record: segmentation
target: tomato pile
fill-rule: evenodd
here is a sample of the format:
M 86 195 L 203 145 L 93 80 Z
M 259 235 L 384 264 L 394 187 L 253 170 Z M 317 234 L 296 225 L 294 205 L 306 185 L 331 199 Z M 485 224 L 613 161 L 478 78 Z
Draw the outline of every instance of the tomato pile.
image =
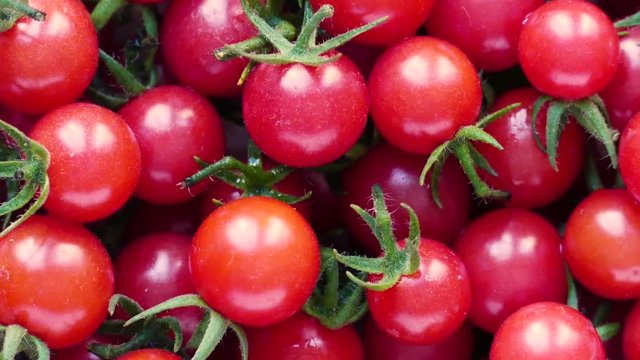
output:
M 283 359 L 382 360 L 515 360 L 640 360 L 640 2 L 627 0 L 405 0 L 0 0 L 0 343 L 0 359 L 75 360 Z

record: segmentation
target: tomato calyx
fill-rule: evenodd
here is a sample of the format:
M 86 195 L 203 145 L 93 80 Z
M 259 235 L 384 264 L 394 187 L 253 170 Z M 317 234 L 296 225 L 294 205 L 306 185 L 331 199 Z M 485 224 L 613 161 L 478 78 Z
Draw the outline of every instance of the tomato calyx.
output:
M 46 17 L 45 13 L 39 10 L 33 8 L 28 5 L 28 0 L 0 0 L 0 33 L 7 31 L 13 27 L 18 20 L 25 16 L 37 21 L 44 21 Z
M 619 30 L 619 36 L 624 36 L 628 35 L 628 29 L 632 27 L 640 25 L 640 12 L 636 12 L 636 13 L 619 20 L 614 23 L 614 27 Z
M 381 274 L 382 278 L 376 282 L 364 281 L 349 271 L 345 272 L 349 279 L 364 288 L 375 291 L 386 291 L 398 283 L 403 275 L 412 275 L 418 271 L 420 263 L 420 256 L 418 252 L 420 241 L 420 231 L 419 222 L 416 214 L 411 207 L 404 203 L 399 204 L 409 213 L 409 235 L 407 239 L 405 248 L 401 249 L 393 232 L 391 217 L 384 199 L 384 195 L 379 185 L 374 185 L 372 189 L 375 217 L 357 205 L 351 205 L 352 209 L 360 215 L 370 228 L 380 243 L 383 253 L 381 257 L 375 258 L 369 258 L 358 256 L 351 256 L 339 254 L 337 250 L 333 251 L 337 261 L 355 270 L 368 274 Z
M 17 325 L 12 325 L 4 326 L 0 325 L 0 341 L 2 344 L 2 348 L 0 351 L 0 359 L 14 359 L 18 354 L 22 353 L 26 354 L 29 359 L 42 360 L 49 360 L 50 356 L 50 351 L 46 344 L 41 340 L 35 336 L 29 334 L 27 330 L 21 326 Z

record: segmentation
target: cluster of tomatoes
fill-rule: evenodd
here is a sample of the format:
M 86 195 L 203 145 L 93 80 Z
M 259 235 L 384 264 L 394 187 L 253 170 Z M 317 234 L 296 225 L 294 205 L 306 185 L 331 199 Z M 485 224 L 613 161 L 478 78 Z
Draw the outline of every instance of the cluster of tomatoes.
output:
M 0 205 L 0 359 L 77 360 L 281 359 L 388 360 L 640 359 L 640 114 L 640 18 L 635 1 L 537 0 L 307 0 L 0 0 L 0 172 L 3 201 Z

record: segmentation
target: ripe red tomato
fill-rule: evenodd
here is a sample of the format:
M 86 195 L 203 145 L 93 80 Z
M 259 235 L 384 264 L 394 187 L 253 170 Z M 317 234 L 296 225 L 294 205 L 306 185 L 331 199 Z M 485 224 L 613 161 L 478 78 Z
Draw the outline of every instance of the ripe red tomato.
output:
M 523 21 L 528 14 L 544 4 L 544 0 L 502 0 L 492 1 L 489 7 L 485 1 L 471 0 L 450 0 L 446 1 L 437 1 L 426 23 L 426 27 L 430 35 L 450 42 L 461 49 L 477 67 L 489 71 L 500 71 L 505 70 L 518 64 L 517 44 Z
M 415 37 L 406 40 L 389 49 L 380 57 L 371 73 L 369 81 L 371 104 L 371 114 L 378 130 L 389 143 L 407 152 L 427 154 L 454 135 L 460 127 L 472 124 L 476 121 L 480 111 L 482 97 L 480 82 L 472 63 L 458 48 L 444 41 L 429 37 Z
M 574 277 L 589 290 L 595 294 L 608 299 L 621 300 L 640 298 L 640 206 L 626 190 L 601 190 L 591 194 L 577 206 L 567 222 L 563 246 L 564 255 Z
M 245 124 L 250 136 L 264 153 L 274 160 L 285 165 L 297 167 L 312 167 L 324 165 L 337 159 L 349 150 L 355 143 L 364 130 L 368 112 L 368 96 L 365 81 L 358 69 L 348 58 L 342 56 L 338 61 L 315 67 L 299 64 L 279 65 L 261 64 L 254 70 L 246 81 L 243 93 L 243 113 Z
M 623 348 L 625 360 L 640 360 L 640 300 L 634 306 L 624 322 L 623 335 Z
M 403 342 L 418 345 L 430 345 L 443 341 L 454 333 L 465 322 L 471 303 L 471 284 L 464 265 L 457 255 L 446 246 L 437 241 L 422 239 L 419 246 L 420 262 L 419 270 L 414 274 L 402 277 L 396 285 L 388 290 L 379 292 L 370 290 L 365 291 L 370 312 L 378 327 L 387 334 Z M 381 275 L 369 275 L 369 281 L 374 282 L 381 279 Z M 405 241 L 403 240 L 398 243 L 404 248 Z
M 598 334 L 590 321 L 577 311 L 563 304 L 548 302 L 543 302 L 526 306 L 516 312 L 505 321 L 496 334 L 491 347 L 490 360 L 511 360 L 518 359 L 541 360 L 571 360 L 580 359 L 605 360 L 606 356 L 603 345 Z
M 136 196 L 146 201 L 161 204 L 168 204 L 186 201 L 205 190 L 204 184 L 190 189 L 180 189 L 176 184 L 201 169 L 193 159 L 195 155 L 207 162 L 214 162 L 223 156 L 225 139 L 221 122 L 216 110 L 207 100 L 190 89 L 176 86 L 161 86 L 148 91 L 124 106 L 119 113 L 131 128 L 140 146 L 142 163 L 140 179 L 135 191 Z
M 140 148 L 131 130 L 119 116 L 109 110 L 96 105 L 81 103 L 76 103 L 57 109 L 40 119 L 30 133 L 30 137 L 44 146 L 50 153 L 51 163 L 48 173 L 51 184 L 51 190 L 44 207 L 52 214 L 79 222 L 91 222 L 107 217 L 119 209 L 132 196 L 140 174 Z
M 0 58 L 2 62 L 0 69 L 0 102 L 19 111 L 38 114 L 47 112 L 78 99 L 89 85 L 97 69 L 98 63 L 98 39 L 89 14 L 83 3 L 78 0 L 30 0 L 29 5 L 46 13 L 46 20 L 41 22 L 23 17 L 11 30 L 0 34 Z
M 523 25 L 519 41 L 518 53 L 521 66 L 532 85 L 542 92 L 554 97 L 572 100 L 591 96 L 602 90 L 614 76 L 617 68 L 620 52 L 618 34 L 611 21 L 604 12 L 594 5 L 582 0 L 561 0 L 546 3 L 528 16 Z
M 318 242 L 310 225 L 295 209 L 283 202 L 270 198 L 257 196 L 238 199 L 222 206 L 208 216 L 197 231 L 193 241 L 190 263 L 194 283 L 198 292 L 212 308 L 233 321 L 250 326 L 269 326 L 281 321 L 299 311 L 313 290 L 319 274 L 320 258 Z
M 249 352 L 251 360 L 267 360 L 274 359 L 289 360 L 302 359 L 325 360 L 364 360 L 364 351 L 362 343 L 355 329 L 351 324 L 336 330 L 326 328 L 316 319 L 303 313 L 299 313 L 287 319 L 272 326 L 263 328 L 247 328 L 247 336 L 249 344 Z
M 427 18 L 436 0 L 406 0 L 401 3 L 391 0 L 311 0 L 312 8 L 317 9 L 326 4 L 333 6 L 334 10 L 334 15 L 322 23 L 322 27 L 329 33 L 335 36 L 371 22 L 383 17 L 388 17 L 385 22 L 357 37 L 352 40 L 354 43 L 372 46 L 387 46 L 414 35 Z
M 95 332 L 107 316 L 107 306 L 114 289 L 113 267 L 104 247 L 97 238 L 82 226 L 46 216 L 35 215 L 29 219 L 1 239 L 0 246 L 0 323 L 5 325 L 12 324 L 22 325 L 32 334 L 41 338 L 53 349 L 66 348 L 80 343 Z
M 143 349 L 139 350 L 136 350 L 125 354 L 117 358 L 116 360 L 179 360 L 183 359 L 174 353 L 165 350 L 157 349 Z
M 624 132 L 621 137 L 619 149 L 620 169 L 621 175 L 625 185 L 629 192 L 634 196 L 636 200 L 640 200 L 640 113 L 638 113 L 630 120 Z

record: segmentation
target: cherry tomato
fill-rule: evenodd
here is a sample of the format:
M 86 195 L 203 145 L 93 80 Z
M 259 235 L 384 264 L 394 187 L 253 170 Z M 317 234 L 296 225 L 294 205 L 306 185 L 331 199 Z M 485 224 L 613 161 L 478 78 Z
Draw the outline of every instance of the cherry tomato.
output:
M 626 190 L 600 190 L 591 194 L 578 205 L 567 222 L 563 246 L 564 255 L 574 277 L 591 292 L 605 298 L 617 300 L 640 298 L 640 206 Z
M 46 216 L 34 215 L 29 219 L 1 239 L 0 244 L 0 314 L 0 324 L 18 324 L 24 326 L 30 333 L 39 337 L 53 349 L 66 348 L 80 343 L 94 333 L 106 318 L 108 303 L 114 289 L 113 267 L 104 247 L 97 238 L 82 226 Z
M 141 176 L 135 191 L 136 196 L 146 201 L 161 204 L 168 204 L 186 201 L 205 190 L 204 184 L 190 189 L 180 189 L 176 184 L 201 169 L 193 159 L 194 155 L 207 162 L 214 162 L 224 155 L 224 134 L 220 119 L 215 109 L 206 99 L 189 89 L 176 86 L 163 86 L 152 89 L 131 101 L 118 112 L 131 128 L 140 145 L 142 159 Z
M 243 95 L 243 114 L 246 127 L 251 137 L 263 152 L 277 162 L 294 167 L 315 167 L 334 161 L 347 152 L 355 143 L 363 131 L 366 123 L 368 110 L 367 88 L 363 77 L 355 65 L 347 58 L 343 56 L 337 61 L 316 67 L 299 64 L 280 65 L 260 64 L 251 74 L 245 84 Z
M 493 176 L 486 172 L 481 172 L 482 177 L 491 187 L 509 192 L 510 196 L 507 205 L 517 207 L 536 208 L 548 205 L 557 200 L 568 191 L 582 170 L 584 154 L 584 135 L 579 125 L 572 118 L 565 126 L 559 140 L 557 156 L 558 172 L 551 166 L 547 154 L 540 150 L 536 142 L 531 126 L 532 109 L 536 100 L 541 94 L 529 87 L 506 92 L 495 101 L 493 112 L 518 102 L 522 105 L 486 127 L 486 131 L 495 138 L 505 149 L 501 151 L 482 143 L 477 144 L 477 148 L 496 172 L 498 176 Z M 544 106 L 538 117 L 536 127 L 542 143 L 546 144 L 546 106 Z
M 640 113 L 639 113 L 631 119 L 621 137 L 619 149 L 620 169 L 621 175 L 625 185 L 629 192 L 638 200 L 640 200 L 640 117 Z
M 590 321 L 574 309 L 562 304 L 549 302 L 542 302 L 523 307 L 506 319 L 496 334 L 491 347 L 490 360 L 511 360 L 515 359 L 546 360 L 550 359 L 561 360 L 590 359 L 595 360 L 605 360 L 606 356 L 603 346 L 598 334 Z
M 295 209 L 283 202 L 270 198 L 255 196 L 232 201 L 217 209 L 206 218 L 195 235 L 191 251 L 190 266 L 196 289 L 209 305 L 231 320 L 248 326 L 268 326 L 284 320 L 299 310 L 312 292 L 319 274 L 319 245 L 311 226 Z
M 338 35 L 386 16 L 386 21 L 352 40 L 353 43 L 377 46 L 387 46 L 398 42 L 406 38 L 414 35 L 427 18 L 436 0 L 405 0 L 400 3 L 390 0 L 311 0 L 311 4 L 315 10 L 328 3 L 334 8 L 334 15 L 322 23 L 322 27 L 329 33 L 334 36 Z
M 459 49 L 444 41 L 429 37 L 415 37 L 406 40 L 389 49 L 380 57 L 370 75 L 369 84 L 371 96 L 371 114 L 378 130 L 389 143 L 407 152 L 429 154 L 434 148 L 452 137 L 461 126 L 473 124 L 479 115 L 482 97 L 480 82 L 473 65 Z
M 182 358 L 175 354 L 171 352 L 165 350 L 157 349 L 142 349 L 140 350 L 136 350 L 125 354 L 117 358 L 116 360 L 181 360 Z
M 131 130 L 119 116 L 109 110 L 96 105 L 81 103 L 75 103 L 58 109 L 44 116 L 31 131 L 30 137 L 44 146 L 50 153 L 51 163 L 48 173 L 51 184 L 51 190 L 44 207 L 52 214 L 79 222 L 95 221 L 109 216 L 119 209 L 132 196 L 140 174 L 140 148 Z
M 370 312 L 378 327 L 387 334 L 403 342 L 418 345 L 430 345 L 443 341 L 454 333 L 463 323 L 467 316 L 471 303 L 471 284 L 464 265 L 455 253 L 440 242 L 422 239 L 419 247 L 420 261 L 419 270 L 413 275 L 403 276 L 395 286 L 388 290 L 380 292 L 367 290 L 366 296 Z M 369 281 L 374 282 L 380 279 L 381 275 L 369 275 Z M 399 243 L 402 248 L 405 243 L 403 239 Z
M 597 6 L 581 0 L 561 0 L 546 3 L 528 16 L 524 23 L 519 40 L 518 55 L 521 66 L 532 85 L 542 92 L 554 97 L 572 100 L 591 96 L 602 90 L 614 76 L 617 68 L 620 52 L 618 34 L 611 21 Z
M 30 0 L 29 5 L 46 13 L 46 19 L 41 22 L 26 18 L 21 19 L 11 30 L 0 34 L 0 58 L 2 62 L 0 69 L 0 102 L 19 111 L 37 114 L 41 114 L 72 102 L 79 98 L 89 85 L 97 69 L 98 63 L 98 39 L 89 14 L 83 3 L 78 0 Z
M 624 323 L 623 336 L 623 348 L 625 360 L 636 360 L 640 359 L 640 302 L 636 302 L 636 303 L 627 317 Z
M 247 335 L 249 346 L 249 352 L 251 360 L 268 360 L 272 359 L 287 360 L 305 359 L 314 360 L 364 360 L 364 351 L 362 343 L 355 329 L 351 324 L 336 330 L 330 330 L 324 327 L 317 319 L 303 313 L 299 313 L 270 327 L 260 328 L 247 328 Z

